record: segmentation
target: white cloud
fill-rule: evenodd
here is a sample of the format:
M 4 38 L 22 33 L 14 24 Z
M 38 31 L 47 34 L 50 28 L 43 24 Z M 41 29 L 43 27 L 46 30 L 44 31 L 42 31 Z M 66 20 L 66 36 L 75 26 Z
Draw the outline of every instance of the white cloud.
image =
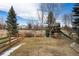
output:
M 1 0 L 0 5 L 0 10 L 7 11 L 8 12 L 12 4 L 15 10 L 17 15 L 23 17 L 23 18 L 32 17 L 37 18 L 37 12 L 38 4 L 31 3 L 27 3 L 25 0 L 25 2 L 22 0 L 21 1 L 17 0 L 4 0 L 6 1 L 2 0 Z

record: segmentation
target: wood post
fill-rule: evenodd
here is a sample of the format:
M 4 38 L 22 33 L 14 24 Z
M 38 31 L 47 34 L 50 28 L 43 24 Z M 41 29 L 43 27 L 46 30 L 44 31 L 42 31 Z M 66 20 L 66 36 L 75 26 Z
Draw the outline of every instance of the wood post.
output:
M 11 35 L 9 35 L 9 46 L 11 46 Z

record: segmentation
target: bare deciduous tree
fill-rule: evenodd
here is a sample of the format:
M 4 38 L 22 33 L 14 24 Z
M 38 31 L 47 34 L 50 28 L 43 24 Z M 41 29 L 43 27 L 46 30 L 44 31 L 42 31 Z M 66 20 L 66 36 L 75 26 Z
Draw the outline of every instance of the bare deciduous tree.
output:
M 71 24 L 72 26 L 72 21 L 73 17 L 72 19 L 72 14 L 64 14 L 63 19 L 64 25 L 68 27 L 70 27 Z
M 59 18 L 58 17 L 62 12 L 64 4 L 56 3 L 41 3 L 38 10 L 37 9 L 38 13 L 38 16 L 41 21 L 42 19 L 41 25 L 42 23 L 42 27 L 43 25 L 44 20 L 46 20 L 47 16 L 47 15 L 51 10 L 52 12 L 53 13 L 55 18 Z
M 0 17 L 0 28 L 1 30 L 4 29 L 4 22 L 2 17 Z

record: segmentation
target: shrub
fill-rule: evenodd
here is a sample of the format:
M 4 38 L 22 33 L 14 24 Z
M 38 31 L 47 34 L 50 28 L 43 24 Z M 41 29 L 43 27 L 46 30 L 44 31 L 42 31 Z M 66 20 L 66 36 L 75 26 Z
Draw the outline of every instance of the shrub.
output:
M 30 32 L 25 32 L 24 35 L 26 37 L 34 37 L 34 34 Z
M 41 33 L 38 33 L 34 35 L 37 37 L 43 37 L 45 36 Z

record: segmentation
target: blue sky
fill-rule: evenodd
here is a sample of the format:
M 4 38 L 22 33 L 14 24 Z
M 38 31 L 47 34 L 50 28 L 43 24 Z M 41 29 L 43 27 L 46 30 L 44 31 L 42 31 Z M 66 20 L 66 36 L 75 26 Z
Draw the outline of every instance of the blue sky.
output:
M 64 3 L 63 9 L 62 14 L 61 12 L 59 19 L 58 17 L 58 22 L 59 22 L 63 25 L 64 25 L 63 18 L 64 13 L 65 14 L 69 15 L 67 14 L 72 14 L 73 6 L 74 8 L 74 3 Z M 71 22 L 69 25 L 71 26 Z
M 26 25 L 26 23 L 32 23 L 39 21 L 39 20 L 37 14 L 37 9 L 39 6 L 39 4 L 37 3 L 15 3 L 11 2 L 13 3 L 7 2 L 8 3 L 5 2 L 1 3 L 0 4 L 0 10 L 3 11 L 8 12 L 12 4 L 17 15 L 18 16 L 23 18 L 21 21 L 21 19 L 17 21 L 22 25 Z M 72 13 L 72 9 L 74 5 L 73 3 L 65 3 L 63 9 L 65 9 L 61 12 L 63 13 L 60 13 L 61 17 L 58 18 L 58 22 L 62 23 L 61 19 L 62 19 L 62 15 L 64 14 L 68 14 Z M 5 15 L 2 13 L 0 13 L 0 16 Z M 32 22 L 30 22 L 30 21 L 31 21 Z M 39 23 L 40 23 L 41 22 L 39 22 Z
M 64 8 L 65 6 L 65 13 L 71 13 L 74 5 L 73 3 L 65 3 Z

